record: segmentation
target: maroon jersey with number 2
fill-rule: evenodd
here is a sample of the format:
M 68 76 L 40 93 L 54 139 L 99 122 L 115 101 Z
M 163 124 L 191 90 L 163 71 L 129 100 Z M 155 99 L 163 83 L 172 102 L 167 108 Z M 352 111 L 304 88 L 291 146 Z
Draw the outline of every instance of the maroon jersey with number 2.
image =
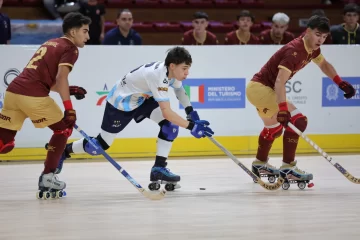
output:
M 78 49 L 68 38 L 63 37 L 61 38 L 52 39 L 42 44 L 25 67 L 21 74 L 12 81 L 7 90 L 10 92 L 22 95 L 36 97 L 45 97 L 49 95 L 50 90 L 56 83 L 56 77 L 58 70 L 58 66 L 65 65 L 72 68 L 77 60 L 78 56 Z

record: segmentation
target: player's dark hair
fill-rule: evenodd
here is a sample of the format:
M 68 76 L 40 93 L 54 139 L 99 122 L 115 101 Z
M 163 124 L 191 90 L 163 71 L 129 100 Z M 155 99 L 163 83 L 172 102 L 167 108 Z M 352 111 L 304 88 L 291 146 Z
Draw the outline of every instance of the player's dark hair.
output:
M 346 15 L 346 13 L 350 13 L 354 12 L 355 13 L 359 13 L 359 6 L 357 4 L 353 3 L 350 3 L 345 5 L 343 10 L 343 14 Z
M 193 20 L 198 19 L 206 19 L 208 22 L 209 17 L 208 14 L 207 14 L 204 12 L 196 12 L 193 16 Z
M 119 18 L 120 17 L 122 13 L 126 12 L 130 13 L 132 12 L 128 9 L 121 9 L 118 11 L 117 18 Z
M 67 14 L 66 14 L 64 18 L 62 26 L 63 32 L 64 34 L 68 33 L 70 29 L 76 28 L 80 28 L 84 25 L 90 25 L 91 21 L 91 19 L 87 17 L 80 13 L 76 12 L 71 12 Z
M 251 14 L 251 12 L 247 10 L 243 10 L 243 12 L 242 10 L 238 16 L 237 14 L 237 20 L 238 20 L 242 17 L 250 17 L 253 23 L 255 20 L 255 18 L 253 14 Z
M 165 66 L 168 67 L 169 67 L 171 63 L 178 65 L 184 63 L 187 65 L 191 65 L 192 63 L 192 58 L 189 52 L 183 47 L 175 47 L 169 50 L 165 60 Z
M 324 10 L 322 9 L 315 9 L 314 11 L 313 9 L 311 16 L 316 16 L 314 15 L 321 16 L 326 16 Z
M 329 33 L 330 31 L 330 24 L 329 19 L 324 16 L 321 16 L 315 15 L 311 17 L 308 22 L 307 27 L 312 29 L 312 30 L 316 29 L 322 33 Z

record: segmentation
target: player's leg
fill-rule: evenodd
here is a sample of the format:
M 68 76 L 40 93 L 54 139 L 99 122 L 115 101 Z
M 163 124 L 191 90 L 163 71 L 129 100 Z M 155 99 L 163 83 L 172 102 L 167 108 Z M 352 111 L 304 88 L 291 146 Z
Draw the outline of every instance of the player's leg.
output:
M 10 92 L 6 92 L 5 95 L 3 108 L 0 114 L 0 154 L 4 154 L 8 153 L 14 149 L 15 145 L 15 136 L 17 132 L 21 129 L 24 121 L 27 117 L 25 113 L 20 110 L 17 103 L 21 103 L 22 99 L 21 95 L 14 94 Z
M 24 113 L 29 117 L 36 128 L 42 128 L 49 127 L 53 132 L 50 140 L 46 158 L 44 165 L 44 169 L 39 178 L 38 187 L 40 191 L 59 191 L 65 189 L 66 183 L 59 180 L 55 173 L 55 170 L 68 138 L 72 134 L 72 129 L 70 128 L 62 121 L 63 117 L 63 112 L 52 98 L 48 97 L 35 97 L 23 96 L 23 100 L 19 106 Z
M 172 144 L 178 135 L 179 130 L 178 126 L 173 124 L 164 118 L 162 114 L 161 110 L 157 102 L 153 98 L 149 98 L 140 106 L 136 113 L 134 118 L 136 122 L 141 122 L 144 118 L 148 118 L 152 120 L 160 126 L 160 128 L 157 140 L 157 151 L 156 155 L 155 162 L 151 170 L 150 179 L 151 182 L 160 181 L 173 183 L 173 187 L 177 188 L 181 186 L 175 183 L 180 182 L 180 176 L 171 172 L 170 170 L 166 168 L 167 164 L 167 160 L 172 147 Z
M 298 145 L 299 135 L 290 128 L 286 127 L 284 132 L 283 139 L 283 164 L 280 168 L 280 172 L 284 172 L 288 174 L 287 178 L 291 179 L 291 178 L 303 180 L 313 180 L 313 175 L 302 170 L 296 167 L 297 163 L 295 159 L 295 155 L 296 151 Z M 288 102 L 288 108 L 291 115 L 291 123 L 302 132 L 306 131 L 307 125 L 307 117 L 302 114 L 292 103 Z
M 109 103 L 107 102 L 104 112 L 103 119 L 101 127 L 101 131 L 98 136 L 91 139 L 104 150 L 109 149 L 116 137 L 118 133 L 122 131 L 130 122 L 133 118 L 135 111 L 127 112 L 122 111 L 114 107 Z M 66 147 L 60 161 L 58 168 L 58 172 L 60 172 L 62 168 L 62 164 L 65 159 L 70 157 L 70 154 L 76 154 L 87 153 L 94 156 L 99 154 L 88 141 L 84 138 L 73 142 L 66 145 Z
M 258 114 L 262 120 L 264 124 L 264 126 L 259 135 L 258 140 L 258 147 L 256 157 L 252 164 L 252 168 L 253 172 L 259 176 L 279 176 L 279 170 L 273 166 L 268 163 L 269 158 L 268 157 L 272 146 L 275 139 L 281 136 L 283 131 L 282 125 L 277 121 L 276 116 L 278 110 L 278 106 L 276 100 L 276 95 L 274 90 L 260 83 L 254 82 L 250 82 L 247 87 L 247 99 L 256 107 Z

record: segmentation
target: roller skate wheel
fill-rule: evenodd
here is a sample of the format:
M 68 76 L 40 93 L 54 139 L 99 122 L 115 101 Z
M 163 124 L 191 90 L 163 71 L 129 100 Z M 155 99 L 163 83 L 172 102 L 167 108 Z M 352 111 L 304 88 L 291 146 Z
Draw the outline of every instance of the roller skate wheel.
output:
M 314 183 L 309 183 L 308 186 L 308 188 L 312 188 L 314 185 Z
M 42 199 L 43 197 L 43 192 L 42 191 L 38 191 L 36 194 L 37 199 Z
M 150 191 L 151 190 L 152 191 L 157 190 L 161 187 L 156 185 L 161 185 L 157 183 L 150 183 L 148 187 Z
M 63 191 L 59 190 L 61 191 L 57 191 L 56 194 L 56 198 L 62 198 L 63 196 Z
M 257 183 L 257 180 L 255 179 L 252 180 L 254 181 L 252 182 Z
M 298 185 L 299 189 L 303 190 L 304 188 L 305 190 L 306 184 L 305 182 L 304 182 L 298 182 Z
M 282 187 L 284 190 L 288 190 L 290 186 L 290 183 L 286 182 L 285 181 L 282 185 Z
M 165 185 L 165 189 L 168 191 L 173 191 L 174 189 L 174 185 L 173 184 L 169 184 L 169 183 Z
M 276 180 L 275 176 L 269 176 L 268 179 L 269 183 L 274 183 Z
M 51 193 L 47 191 L 45 192 L 43 192 L 43 199 L 46 200 L 50 199 L 51 197 Z

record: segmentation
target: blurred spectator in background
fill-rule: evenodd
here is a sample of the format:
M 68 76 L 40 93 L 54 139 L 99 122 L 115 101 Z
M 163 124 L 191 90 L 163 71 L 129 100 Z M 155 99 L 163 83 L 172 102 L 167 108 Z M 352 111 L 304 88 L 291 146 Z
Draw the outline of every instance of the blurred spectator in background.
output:
M 272 19 L 272 24 L 271 29 L 268 29 L 260 33 L 259 39 L 261 44 L 282 44 L 282 45 L 286 44 L 294 39 L 295 37 L 293 34 L 287 31 L 290 18 L 284 13 L 279 12 L 279 13 L 274 14 L 273 18 Z
M 106 45 L 142 45 L 142 39 L 138 32 L 136 32 L 133 28 L 132 30 L 133 21 L 133 17 L 131 11 L 128 9 L 124 9 L 119 11 L 118 15 L 116 20 L 118 27 L 112 29 L 107 32 L 104 39 L 103 44 Z
M 89 32 L 90 40 L 88 40 L 86 44 L 91 45 L 100 45 L 104 38 L 105 30 L 105 8 L 103 4 L 99 4 L 97 0 L 88 0 L 88 2 L 86 3 L 82 3 L 79 12 L 88 17 L 91 19 L 91 23 L 89 27 Z
M 332 40 L 333 44 L 360 44 L 360 31 L 358 22 L 359 20 L 359 9 L 358 5 L 357 5 L 353 3 L 345 5 L 343 12 L 343 16 L 344 22 L 345 23 L 333 26 L 332 25 L 331 32 Z
M 55 20 L 62 20 L 62 16 L 60 15 L 64 15 L 70 12 L 77 11 L 80 9 L 80 5 L 82 2 L 86 2 L 88 0 L 65 0 L 67 1 L 61 0 L 43 0 L 44 5 L 47 10 Z
M 193 17 L 193 19 L 192 23 L 193 29 L 188 31 L 184 33 L 182 40 L 182 45 L 214 45 L 218 44 L 218 41 L 216 35 L 206 30 L 208 26 L 209 21 L 208 23 L 209 18 L 207 14 L 204 12 L 196 12 Z
M 0 12 L 0 44 L 10 44 L 11 34 L 11 29 L 10 20 L 7 15 L 3 14 Z M 1 9 L 3 3 L 3 0 L 0 0 L 0 11 Z
M 225 40 L 225 44 L 227 45 L 231 45 L 242 44 L 240 45 L 249 44 L 259 44 L 259 40 L 255 35 L 250 32 L 250 30 L 255 20 L 254 16 L 247 10 L 243 10 L 237 17 L 238 25 L 239 25 L 239 29 L 226 34 Z

